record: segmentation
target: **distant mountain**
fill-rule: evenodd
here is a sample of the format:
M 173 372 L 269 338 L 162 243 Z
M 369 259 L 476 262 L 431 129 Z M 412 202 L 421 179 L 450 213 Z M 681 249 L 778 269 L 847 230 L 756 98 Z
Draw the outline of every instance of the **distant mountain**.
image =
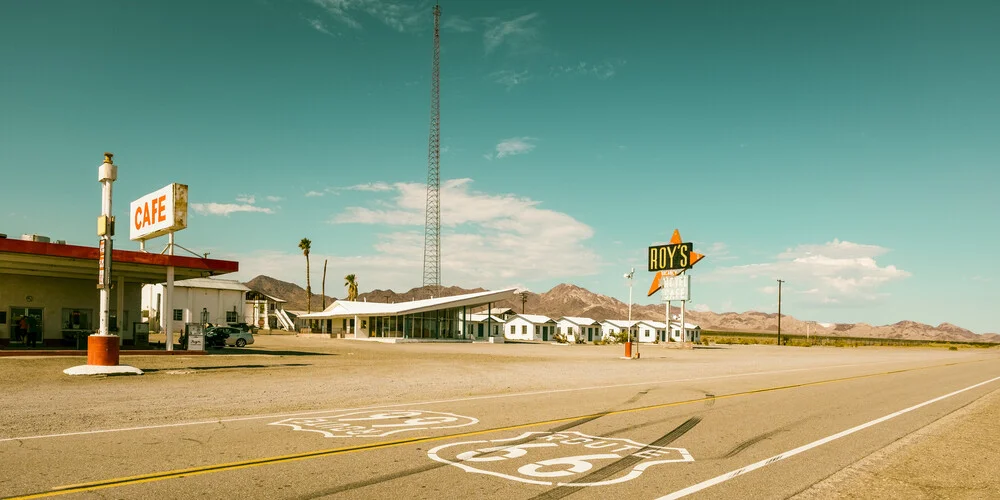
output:
M 279 280 L 264 275 L 260 275 L 243 284 L 251 289 L 287 301 L 283 309 L 295 311 L 307 311 L 307 294 L 305 289 L 296 284 Z M 318 289 L 314 289 L 312 300 L 312 311 L 317 312 L 323 310 L 322 299 Z M 328 296 L 326 302 L 327 307 L 337 299 Z M 333 286 L 341 286 L 342 282 L 337 281 Z
M 781 320 L 782 331 L 791 334 L 815 334 L 827 336 L 866 337 L 898 339 L 1000 343 L 1000 334 L 992 333 L 980 335 L 949 323 L 934 326 L 910 321 L 902 321 L 891 325 L 875 326 L 863 323 L 822 325 L 783 314 Z M 517 312 L 546 315 L 554 319 L 564 316 L 588 317 L 600 321 L 607 319 L 627 319 L 629 305 L 615 298 L 595 293 L 573 284 L 561 284 L 544 293 L 526 292 L 524 304 L 518 294 L 492 304 L 494 309 L 508 307 Z M 772 333 L 777 331 L 777 314 L 753 311 L 714 313 L 688 310 L 685 317 L 687 322 L 697 324 L 706 330 Z M 467 289 L 451 285 L 436 291 L 431 287 L 419 287 L 400 294 L 391 290 L 376 290 L 360 294 L 358 299 L 371 302 L 392 303 L 486 291 L 482 288 Z M 305 291 L 297 285 L 261 275 L 247 283 L 248 287 L 290 301 L 286 309 L 305 310 Z M 665 306 L 654 304 L 632 304 L 632 319 L 665 320 Z M 313 310 L 320 310 L 318 294 L 314 297 Z M 680 308 L 675 306 L 670 309 L 671 316 L 680 315 Z M 328 304 L 334 299 L 328 297 Z

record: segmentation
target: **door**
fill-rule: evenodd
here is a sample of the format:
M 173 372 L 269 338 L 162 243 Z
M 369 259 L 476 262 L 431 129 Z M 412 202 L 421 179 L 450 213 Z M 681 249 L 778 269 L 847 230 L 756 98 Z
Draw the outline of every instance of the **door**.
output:
M 479 338 L 483 338 L 484 334 L 484 324 L 480 323 L 478 325 L 478 336 Z
M 11 307 L 8 318 L 11 343 L 18 342 L 24 345 L 28 345 L 26 334 L 19 329 L 21 317 L 25 318 L 27 330 L 27 334 L 32 335 L 37 344 L 41 344 L 43 339 L 44 325 L 42 321 L 43 315 L 43 309 L 39 308 Z
M 542 336 L 543 336 L 542 340 L 544 341 L 548 341 L 548 327 L 544 326 L 542 328 Z

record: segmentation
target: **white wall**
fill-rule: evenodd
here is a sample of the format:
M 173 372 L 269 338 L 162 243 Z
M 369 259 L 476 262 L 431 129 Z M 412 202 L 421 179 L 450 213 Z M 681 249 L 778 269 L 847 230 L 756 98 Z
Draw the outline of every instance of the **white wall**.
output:
M 505 323 L 504 328 L 504 338 L 511 340 L 536 340 L 540 341 L 544 339 L 542 328 L 544 327 L 548 328 L 548 340 L 551 341 L 556 331 L 554 323 L 536 324 L 532 323 L 521 317 L 514 317 Z M 515 327 L 515 332 L 511 333 L 511 326 Z M 526 333 L 522 332 L 525 328 L 526 326 Z
M 227 324 L 226 312 L 236 311 L 236 322 L 243 321 L 244 317 L 245 292 L 238 290 L 199 288 L 179 287 L 175 286 L 172 307 L 183 311 L 183 320 L 173 322 L 173 331 L 182 333 L 186 323 L 201 323 L 203 309 L 208 310 L 208 321 L 214 325 L 221 324 Z M 166 314 L 172 314 L 172 311 L 160 311 L 165 300 L 165 286 L 161 284 L 143 286 L 142 298 L 143 308 L 149 307 L 150 293 L 152 293 L 152 302 L 156 301 L 158 294 L 160 299 L 160 304 L 153 304 L 152 316 L 162 312 L 160 319 L 161 326 Z

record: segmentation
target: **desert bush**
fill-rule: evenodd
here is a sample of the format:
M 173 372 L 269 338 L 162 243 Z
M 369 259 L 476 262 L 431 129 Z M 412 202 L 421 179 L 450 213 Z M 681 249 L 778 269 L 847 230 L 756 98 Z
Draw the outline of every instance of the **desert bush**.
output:
M 951 351 L 956 351 L 959 349 L 955 346 L 950 346 L 948 349 Z
M 553 339 L 555 341 L 563 344 L 568 343 L 567 336 L 562 333 L 558 332 L 554 334 Z

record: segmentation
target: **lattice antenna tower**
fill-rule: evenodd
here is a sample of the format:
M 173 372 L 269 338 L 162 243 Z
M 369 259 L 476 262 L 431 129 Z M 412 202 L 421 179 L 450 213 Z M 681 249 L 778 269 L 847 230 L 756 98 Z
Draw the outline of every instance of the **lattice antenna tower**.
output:
M 423 286 L 441 287 L 440 271 L 440 229 L 441 225 L 440 202 L 440 42 L 440 5 L 435 5 L 433 13 L 434 17 L 433 51 L 431 89 L 431 110 L 429 140 L 427 188 L 425 216 L 425 235 L 423 273 Z

